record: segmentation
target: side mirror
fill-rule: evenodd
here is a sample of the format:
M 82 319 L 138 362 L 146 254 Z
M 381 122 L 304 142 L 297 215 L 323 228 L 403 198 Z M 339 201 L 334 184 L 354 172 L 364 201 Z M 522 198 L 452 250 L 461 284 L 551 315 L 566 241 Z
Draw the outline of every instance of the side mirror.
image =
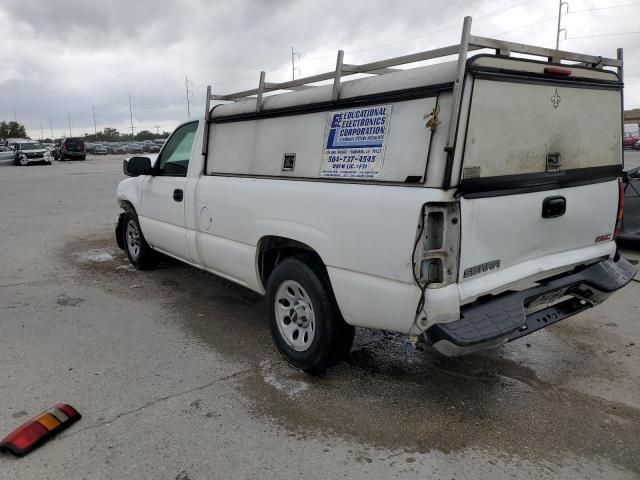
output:
M 153 168 L 152 170 L 151 160 L 147 157 L 132 157 L 128 159 L 125 159 L 123 163 L 123 170 L 125 175 L 135 177 L 141 175 L 148 175 L 152 174 Z

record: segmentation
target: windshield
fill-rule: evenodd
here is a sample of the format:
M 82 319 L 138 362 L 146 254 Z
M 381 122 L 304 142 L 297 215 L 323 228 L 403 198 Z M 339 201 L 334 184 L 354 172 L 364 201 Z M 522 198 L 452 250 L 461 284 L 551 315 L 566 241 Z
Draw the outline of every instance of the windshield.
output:
M 42 149 L 44 148 L 41 144 L 37 143 L 22 143 L 20 144 L 19 145 L 19 149 L 22 150 L 31 150 Z

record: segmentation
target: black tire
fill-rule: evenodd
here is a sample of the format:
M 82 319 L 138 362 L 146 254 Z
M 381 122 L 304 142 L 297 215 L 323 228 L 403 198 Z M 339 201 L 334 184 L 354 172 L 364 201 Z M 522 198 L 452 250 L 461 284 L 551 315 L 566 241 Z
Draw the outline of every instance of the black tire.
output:
M 352 345 L 355 329 L 344 321 L 340 313 L 324 269 L 311 259 L 304 257 L 290 257 L 278 264 L 268 279 L 266 296 L 269 328 L 274 342 L 279 351 L 293 366 L 312 374 L 322 374 L 330 367 L 342 361 L 348 354 Z M 313 338 L 304 351 L 294 349 L 281 330 L 276 312 L 276 297 L 281 286 L 287 281 L 293 281 L 302 286 L 310 301 L 310 306 L 313 311 L 315 323 Z
M 81 157 L 80 156 L 80 161 L 85 161 L 86 159 L 86 155 Z
M 154 267 L 157 262 L 157 257 L 153 249 L 149 246 L 144 237 L 139 223 L 137 214 L 133 208 L 130 207 L 125 210 L 123 221 L 123 226 L 122 233 L 123 237 L 124 249 L 132 265 L 140 270 L 145 270 Z M 137 230 L 137 244 L 136 246 L 135 233 Z

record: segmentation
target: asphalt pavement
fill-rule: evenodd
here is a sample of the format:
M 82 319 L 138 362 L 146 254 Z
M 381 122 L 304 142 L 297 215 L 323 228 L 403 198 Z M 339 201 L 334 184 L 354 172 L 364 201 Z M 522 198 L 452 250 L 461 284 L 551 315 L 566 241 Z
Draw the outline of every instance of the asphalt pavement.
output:
M 141 272 L 132 269 L 114 241 L 113 230 L 118 209 L 113 194 L 122 174 L 120 157 L 109 156 L 43 166 L 0 166 L 0 437 L 30 417 L 59 402 L 68 402 L 80 411 L 84 419 L 24 459 L 0 455 L 0 479 L 165 479 L 178 480 L 252 478 L 285 480 L 297 478 L 401 479 L 639 478 L 640 468 L 640 286 L 636 281 L 601 306 L 494 351 L 453 359 L 444 359 L 426 347 L 407 355 L 397 334 L 359 330 L 349 359 L 321 378 L 310 377 L 289 367 L 274 350 L 266 327 L 263 300 L 254 293 L 209 274 L 169 260 L 154 270 Z M 638 152 L 627 153 L 627 164 L 640 161 Z

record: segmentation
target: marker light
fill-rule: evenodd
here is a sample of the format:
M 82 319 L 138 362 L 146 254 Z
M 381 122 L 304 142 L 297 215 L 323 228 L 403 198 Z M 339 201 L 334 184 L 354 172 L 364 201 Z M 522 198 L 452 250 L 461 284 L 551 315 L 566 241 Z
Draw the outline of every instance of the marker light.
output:
M 572 73 L 571 69 L 562 67 L 553 66 L 549 66 L 544 68 L 544 73 L 552 75 L 564 76 L 568 76 Z
M 12 432 L 0 442 L 0 453 L 9 452 L 17 456 L 21 457 L 29 453 L 42 444 L 54 435 L 67 428 L 82 417 L 74 408 L 67 404 L 59 404 L 54 407 L 38 415 L 29 421 L 25 423 Z

